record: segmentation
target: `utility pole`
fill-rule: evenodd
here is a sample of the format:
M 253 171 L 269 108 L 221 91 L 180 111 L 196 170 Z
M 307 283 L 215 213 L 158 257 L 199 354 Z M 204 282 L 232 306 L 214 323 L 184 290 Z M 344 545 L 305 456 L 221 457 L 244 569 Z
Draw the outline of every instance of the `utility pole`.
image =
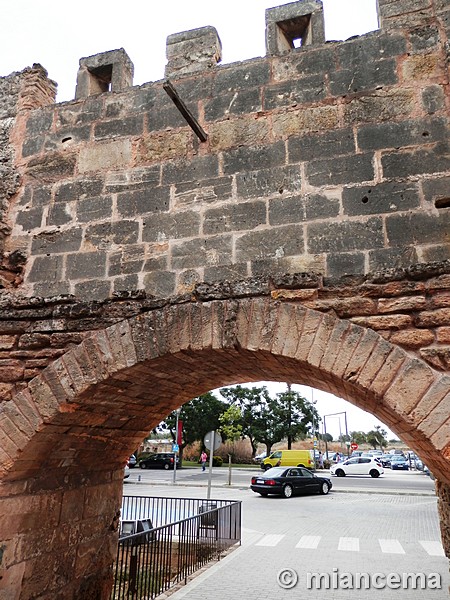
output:
M 290 451 L 292 444 L 291 428 L 292 422 L 292 405 L 291 388 L 291 384 L 287 382 L 288 402 L 288 435 L 287 439 L 288 443 L 288 448 Z

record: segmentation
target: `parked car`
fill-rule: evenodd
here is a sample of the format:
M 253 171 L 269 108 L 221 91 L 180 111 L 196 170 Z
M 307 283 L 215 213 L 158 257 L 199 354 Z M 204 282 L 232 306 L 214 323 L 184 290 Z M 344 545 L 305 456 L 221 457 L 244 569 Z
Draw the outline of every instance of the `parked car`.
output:
M 340 477 L 348 475 L 369 475 L 375 478 L 384 473 L 384 469 L 378 459 L 374 457 L 354 457 L 342 462 L 332 465 L 330 470 L 330 474 Z
M 392 470 L 409 470 L 409 462 L 407 458 L 405 456 L 401 455 L 393 455 L 392 458 L 390 466 Z
M 128 464 L 129 468 L 133 468 L 136 466 L 137 462 L 136 456 L 133 454 L 129 457 L 128 462 Z
M 267 457 L 267 453 L 265 452 L 263 452 L 255 456 L 253 460 L 257 463 L 259 464 L 261 461 Z
M 267 470 L 275 466 L 288 467 L 286 466 L 308 467 L 313 469 L 315 467 L 314 454 L 314 450 L 278 450 L 271 453 L 271 455 L 261 461 L 260 465 L 262 469 Z
M 382 456 L 378 457 L 383 467 L 390 468 L 391 462 L 393 455 L 389 454 L 383 454 Z
M 179 457 L 174 453 L 156 453 L 148 456 L 144 458 L 139 461 L 139 466 L 141 469 L 162 468 L 166 470 L 172 469 L 174 468 L 175 458 L 177 462 L 177 468 L 179 463 Z
M 251 489 L 255 492 L 263 496 L 274 495 L 281 495 L 288 498 L 295 494 L 313 493 L 328 494 L 332 486 L 331 480 L 325 477 L 317 476 L 306 468 L 298 467 L 274 467 L 269 469 L 263 474 L 251 478 Z

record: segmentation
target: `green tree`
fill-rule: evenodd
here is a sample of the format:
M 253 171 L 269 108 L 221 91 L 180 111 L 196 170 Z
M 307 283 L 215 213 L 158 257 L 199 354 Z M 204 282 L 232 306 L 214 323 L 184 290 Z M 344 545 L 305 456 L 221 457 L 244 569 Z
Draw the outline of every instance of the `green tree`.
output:
M 231 441 L 237 441 L 242 435 L 243 428 L 241 411 L 237 405 L 230 405 L 221 415 L 219 418 L 220 424 L 220 430 L 224 438 Z
M 320 434 L 319 432 L 318 437 L 319 439 L 328 443 L 333 442 L 333 437 L 330 433 L 326 432 L 328 433 Z
M 242 435 L 248 437 L 252 446 L 252 456 L 256 455 L 257 443 L 265 444 L 268 455 L 274 444 L 286 438 L 292 441 L 306 437 L 311 430 L 313 421 L 317 423 L 320 419 L 315 407 L 298 393 L 290 391 L 279 393 L 273 399 L 269 394 L 266 387 L 256 388 L 244 388 L 240 385 L 229 388 L 224 388 L 219 391 L 229 402 L 238 406 L 242 416 Z
M 179 418 L 182 422 L 182 443 L 180 446 L 180 458 L 181 460 L 183 450 L 187 445 L 197 441 L 203 441 L 204 435 L 210 431 L 219 429 L 221 423 L 220 420 L 221 415 L 227 410 L 228 406 L 225 402 L 218 398 L 213 393 L 209 392 L 195 398 L 184 404 L 180 411 Z M 174 443 L 176 439 L 176 413 L 174 410 L 159 426 L 159 430 L 169 431 Z
M 383 429 L 382 429 L 380 425 L 376 425 L 374 429 L 368 432 L 366 436 L 367 441 L 375 450 L 379 446 L 381 450 L 387 446 L 387 432 Z
M 352 431 L 354 432 L 350 432 L 350 437 L 351 441 L 356 443 L 359 445 L 366 443 L 367 443 L 367 435 L 365 432 L 361 431 Z

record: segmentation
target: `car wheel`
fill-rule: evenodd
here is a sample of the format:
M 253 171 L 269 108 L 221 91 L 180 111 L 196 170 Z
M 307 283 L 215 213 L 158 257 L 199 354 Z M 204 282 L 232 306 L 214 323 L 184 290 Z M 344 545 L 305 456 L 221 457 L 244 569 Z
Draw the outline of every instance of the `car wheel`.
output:
M 264 465 L 264 470 L 266 471 L 271 468 L 272 468 L 272 465 L 268 464 L 266 465 Z
M 147 466 L 145 462 L 141 462 L 140 461 L 139 466 L 142 469 L 146 469 L 147 467 Z
M 293 489 L 291 485 L 285 485 L 283 489 L 283 494 L 285 498 L 289 498 L 291 497 L 293 493 Z
M 167 462 L 165 465 L 164 463 L 164 468 L 165 470 L 169 470 L 170 466 Z
M 370 472 L 370 476 L 374 478 L 380 477 L 379 476 L 379 472 L 377 470 L 373 469 Z
M 324 481 L 321 485 L 320 492 L 323 495 L 327 495 L 329 492 L 329 485 L 325 482 Z
M 341 469 L 337 469 L 335 473 L 337 477 L 343 477 L 345 476 L 345 472 Z
M 298 464 L 297 467 L 301 467 L 304 468 L 306 467 L 302 464 Z

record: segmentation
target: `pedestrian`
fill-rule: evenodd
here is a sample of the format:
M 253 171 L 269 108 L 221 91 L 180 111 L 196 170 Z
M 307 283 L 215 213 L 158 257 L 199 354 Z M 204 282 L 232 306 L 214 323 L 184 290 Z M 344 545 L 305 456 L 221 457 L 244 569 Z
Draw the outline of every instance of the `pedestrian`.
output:
M 319 469 L 323 469 L 324 468 L 324 464 L 323 455 L 321 451 L 319 451 L 319 456 L 318 461 L 319 465 Z
M 205 471 L 206 467 L 207 457 L 207 455 L 205 451 L 204 450 L 201 454 L 200 460 L 202 465 L 202 471 Z

